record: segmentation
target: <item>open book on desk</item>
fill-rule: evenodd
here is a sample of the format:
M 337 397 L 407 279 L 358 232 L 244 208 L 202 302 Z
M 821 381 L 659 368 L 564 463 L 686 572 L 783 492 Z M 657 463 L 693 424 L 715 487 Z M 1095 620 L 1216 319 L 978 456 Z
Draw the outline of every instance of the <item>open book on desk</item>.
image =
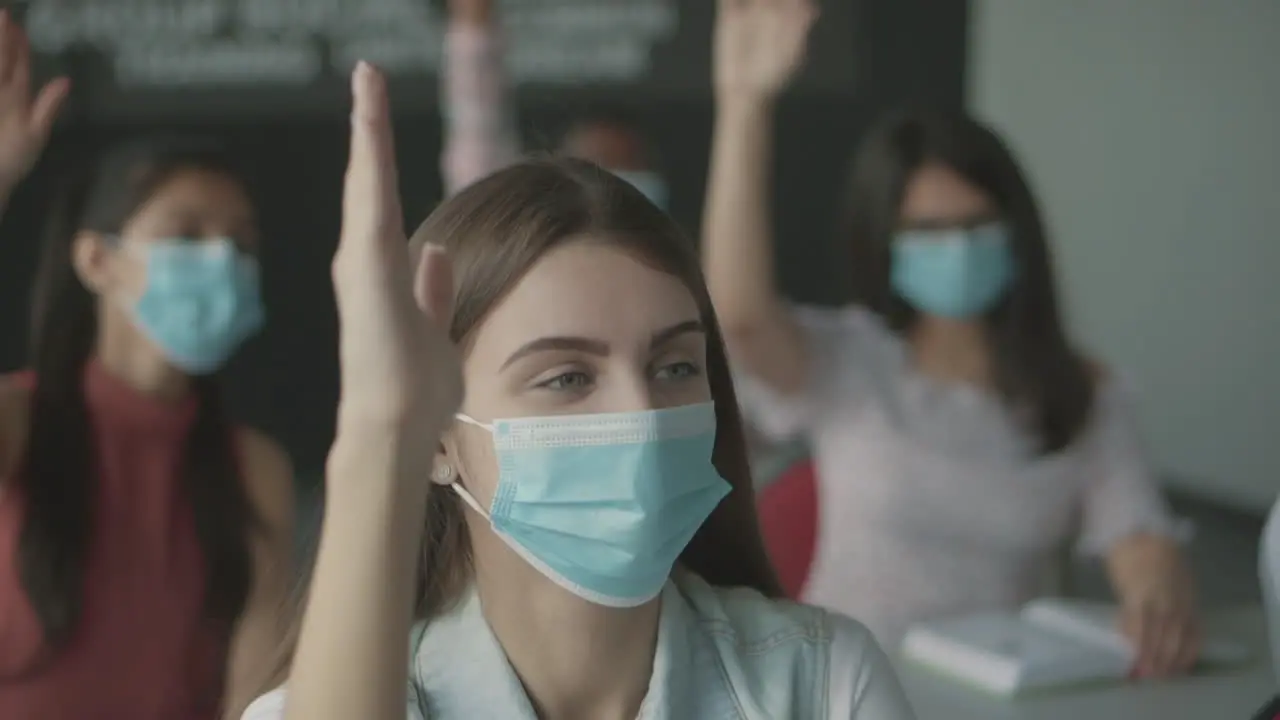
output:
M 988 613 L 921 623 L 910 628 L 903 641 L 902 657 L 1000 695 L 1011 695 L 1027 691 L 1098 681 L 1126 679 L 1136 659 L 1131 643 L 1116 630 L 1117 614 L 1116 606 L 1072 600 L 1044 599 L 1029 603 L 1018 613 Z M 1207 638 L 1197 665 L 1226 666 L 1247 662 L 1250 658 L 1247 646 L 1224 638 Z

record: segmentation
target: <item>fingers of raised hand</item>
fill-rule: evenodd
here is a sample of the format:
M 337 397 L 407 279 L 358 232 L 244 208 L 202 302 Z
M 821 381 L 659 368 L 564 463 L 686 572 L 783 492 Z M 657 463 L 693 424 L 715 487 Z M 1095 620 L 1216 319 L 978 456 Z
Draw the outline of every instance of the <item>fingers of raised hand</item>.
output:
M 810 19 L 817 16 L 819 9 L 816 0 L 718 0 L 718 13 L 724 14 L 737 13 L 749 13 L 754 15 L 771 19 L 785 18 Z
M 381 72 L 367 63 L 359 62 L 352 74 L 353 102 L 351 120 L 350 153 L 344 182 L 342 234 L 339 251 L 350 250 L 355 246 L 394 245 L 403 253 L 404 231 L 399 196 L 394 144 L 386 82 Z
M 30 73 L 29 48 L 25 34 L 11 16 L 9 10 L 0 10 L 0 93 L 4 93 L 6 104 L 16 100 L 25 103 Z
M 58 114 L 70 93 L 71 83 L 68 78 L 57 78 L 43 87 L 37 96 L 31 108 L 30 123 L 31 129 L 42 137 L 48 135 Z

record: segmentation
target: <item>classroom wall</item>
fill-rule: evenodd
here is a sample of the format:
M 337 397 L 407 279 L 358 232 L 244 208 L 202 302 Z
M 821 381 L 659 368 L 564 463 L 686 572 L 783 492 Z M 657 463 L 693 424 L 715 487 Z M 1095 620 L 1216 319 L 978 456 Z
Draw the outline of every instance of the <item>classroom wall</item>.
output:
M 1280 3 L 1275 0 L 1128 0 L 979 0 L 971 5 L 967 102 L 973 111 L 997 125 L 1025 162 L 1046 209 L 1071 319 L 1081 341 L 1132 378 L 1141 404 L 1140 419 L 1154 455 L 1174 486 L 1245 508 L 1268 507 L 1280 488 L 1280 235 Z

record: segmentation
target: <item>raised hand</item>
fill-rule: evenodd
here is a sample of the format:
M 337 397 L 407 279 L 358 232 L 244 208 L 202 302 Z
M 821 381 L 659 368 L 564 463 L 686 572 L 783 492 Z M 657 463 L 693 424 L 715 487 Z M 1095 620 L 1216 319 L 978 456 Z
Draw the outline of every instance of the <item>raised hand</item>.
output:
M 7 192 L 29 172 L 43 150 L 58 112 L 69 93 L 71 83 L 65 78 L 58 78 L 45 85 L 33 96 L 31 90 L 30 49 L 28 39 L 23 29 L 13 20 L 8 10 L 0 10 L 0 192 Z
M 352 74 L 353 105 L 349 164 L 345 176 L 342 231 L 332 267 L 340 327 L 339 347 L 341 390 L 338 433 L 371 431 L 375 434 L 409 425 L 426 433 L 439 432 L 450 422 L 463 395 L 459 359 L 447 333 L 452 293 L 452 273 L 448 259 L 441 249 L 429 247 L 415 266 L 410 260 L 402 219 L 386 83 L 380 72 L 362 61 Z
M 783 90 L 802 64 L 805 56 L 809 29 L 819 13 L 814 0 L 719 0 L 714 35 L 714 84 L 717 95 L 722 98 L 745 96 L 753 100 L 770 100 Z

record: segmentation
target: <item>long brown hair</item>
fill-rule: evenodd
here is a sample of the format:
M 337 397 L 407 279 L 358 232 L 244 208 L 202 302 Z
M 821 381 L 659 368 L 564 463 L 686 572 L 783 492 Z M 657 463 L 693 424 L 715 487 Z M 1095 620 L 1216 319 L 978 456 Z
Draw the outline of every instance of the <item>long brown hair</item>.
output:
M 890 278 L 890 252 L 907 183 L 922 166 L 932 163 L 943 164 L 992 198 L 1009 230 L 1017 273 L 1009 292 L 984 317 L 995 368 L 995 385 L 1007 407 L 1025 417 L 1026 426 L 1038 440 L 1040 454 L 1060 452 L 1079 438 L 1092 413 L 1095 375 L 1086 360 L 1071 346 L 1060 311 L 1050 246 L 1035 195 L 1011 151 L 994 131 L 963 113 L 908 112 L 887 116 L 869 134 L 855 157 L 847 237 L 852 240 L 855 297 L 885 319 L 887 325 L 900 335 L 913 328 L 919 313 L 892 289 Z
M 444 247 L 454 262 L 455 304 L 449 332 L 461 347 L 488 314 L 545 254 L 564 243 L 588 238 L 621 246 L 682 281 L 694 297 L 707 331 L 707 374 L 716 409 L 718 428 L 713 458 L 716 468 L 733 487 L 681 554 L 680 564 L 713 585 L 750 587 L 770 597 L 783 596 L 759 532 L 743 429 L 722 340 L 693 244 L 675 223 L 629 184 L 590 163 L 578 159 L 529 159 L 477 182 L 441 204 L 418 229 L 410 243 L 410 256 L 415 259 L 426 242 Z M 416 619 L 429 620 L 448 610 L 462 595 L 472 579 L 472 556 L 461 503 L 454 493 L 433 491 L 429 494 L 415 607 Z M 282 668 L 293 648 L 299 622 L 295 622 Z
M 188 170 L 210 172 L 232 179 L 249 191 L 234 160 L 226 151 L 199 138 L 147 138 L 110 149 L 93 165 L 68 180 L 43 247 L 33 299 L 32 366 L 37 380 L 30 404 L 30 429 L 14 483 L 27 499 L 18 547 L 19 580 L 34 609 L 50 653 L 60 651 L 72 639 L 82 619 L 85 575 L 93 524 L 96 481 L 93 471 L 93 439 L 82 384 L 83 369 L 93 352 L 98 326 L 95 298 L 74 273 L 70 255 L 75 236 L 86 229 L 113 235 L 172 178 Z M 206 565 L 205 616 L 215 626 L 229 631 L 243 610 L 253 579 L 249 546 L 250 532 L 259 529 L 237 467 L 231 426 L 223 410 L 216 374 L 191 378 L 200 403 L 197 417 L 186 439 L 183 480 Z

